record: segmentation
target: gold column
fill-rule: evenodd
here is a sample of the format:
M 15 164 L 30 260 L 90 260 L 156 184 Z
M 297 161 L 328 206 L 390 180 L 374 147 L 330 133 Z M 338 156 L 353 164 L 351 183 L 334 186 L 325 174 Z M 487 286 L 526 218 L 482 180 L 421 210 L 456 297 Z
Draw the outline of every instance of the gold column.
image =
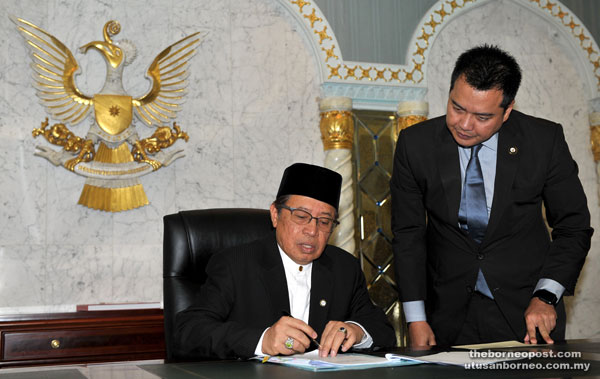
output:
M 341 174 L 342 178 L 342 187 L 339 208 L 339 218 L 340 224 L 333 232 L 329 242 L 356 256 L 356 251 L 354 235 L 354 202 L 352 154 L 354 127 L 352 112 L 352 99 L 347 97 L 329 97 L 321 100 L 320 105 L 320 128 L 324 149 L 326 153 L 325 166 Z
M 600 160 L 600 112 L 594 112 L 589 114 L 590 131 L 590 135 L 592 151 L 594 156 L 594 160 L 598 163 Z M 600 176 L 600 170 L 599 173 Z
M 400 131 L 417 123 L 427 120 L 428 112 L 428 103 L 424 101 L 405 101 L 399 103 L 396 112 L 397 116 L 396 131 L 395 135 L 396 141 L 398 135 Z
M 595 164 L 596 162 L 597 178 L 598 183 L 600 186 L 600 112 L 593 112 L 589 114 L 590 132 L 591 147 L 594 158 Z M 600 200 L 600 188 L 598 194 Z

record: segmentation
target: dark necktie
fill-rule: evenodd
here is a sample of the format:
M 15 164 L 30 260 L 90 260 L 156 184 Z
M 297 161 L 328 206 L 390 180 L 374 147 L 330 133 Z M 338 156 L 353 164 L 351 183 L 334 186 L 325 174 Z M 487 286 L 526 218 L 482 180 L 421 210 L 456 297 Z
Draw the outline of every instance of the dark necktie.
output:
M 461 228 L 466 231 L 472 239 L 478 243 L 481 243 L 484 237 L 488 221 L 487 207 L 484 183 L 482 171 L 478 156 L 480 150 L 483 146 L 479 144 L 471 147 L 471 156 L 465 174 L 465 181 L 462 193 L 458 217 Z M 479 270 L 475 289 L 493 300 L 493 296 L 491 293 L 481 270 Z

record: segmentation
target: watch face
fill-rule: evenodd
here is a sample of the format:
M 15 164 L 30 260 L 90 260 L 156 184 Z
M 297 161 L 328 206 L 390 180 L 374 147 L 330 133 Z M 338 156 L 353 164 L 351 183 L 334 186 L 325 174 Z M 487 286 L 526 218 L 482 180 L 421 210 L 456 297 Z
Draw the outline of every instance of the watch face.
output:
M 544 302 L 551 305 L 555 305 L 557 303 L 557 299 L 555 295 L 551 292 L 546 290 L 539 290 L 534 293 L 534 297 L 538 298 Z

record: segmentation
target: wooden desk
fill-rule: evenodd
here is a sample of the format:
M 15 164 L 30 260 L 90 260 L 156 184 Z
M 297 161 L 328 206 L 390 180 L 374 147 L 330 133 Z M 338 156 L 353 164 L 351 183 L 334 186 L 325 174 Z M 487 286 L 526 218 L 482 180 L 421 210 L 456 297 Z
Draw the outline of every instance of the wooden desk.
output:
M 314 378 L 321 379 L 352 379 L 422 378 L 442 378 L 446 379 L 459 378 L 546 378 L 600 376 L 600 340 L 575 340 L 549 347 L 533 348 L 542 351 L 582 352 L 583 357 L 575 359 L 551 359 L 537 358 L 519 361 L 543 364 L 552 363 L 591 363 L 589 371 L 566 369 L 523 369 L 519 370 L 503 369 L 499 370 L 467 369 L 462 367 L 427 364 L 412 366 L 381 368 L 362 370 L 327 372 L 314 372 L 273 364 L 262 364 L 257 361 L 211 361 L 188 363 L 134 362 L 124 364 L 120 363 L 93 365 L 12 368 L 0 369 L 0 379 L 6 374 L 10 378 L 81 379 L 161 379 L 229 379 L 233 378 L 300 379 Z M 410 349 L 402 348 L 396 351 L 406 354 L 412 353 Z M 424 353 L 412 351 L 416 356 Z
M 83 312 L 0 316 L 0 368 L 12 366 L 83 363 L 155 359 L 165 359 L 163 313 L 162 309 L 145 309 L 143 310 L 111 311 L 87 311 Z

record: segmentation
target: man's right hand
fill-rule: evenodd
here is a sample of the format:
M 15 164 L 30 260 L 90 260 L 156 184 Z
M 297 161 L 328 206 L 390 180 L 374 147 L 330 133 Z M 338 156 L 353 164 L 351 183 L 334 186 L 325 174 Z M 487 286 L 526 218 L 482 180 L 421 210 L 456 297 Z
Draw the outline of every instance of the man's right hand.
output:
M 311 342 L 309 336 L 314 339 L 317 338 L 317 333 L 307 324 L 301 320 L 287 316 L 283 316 L 265 332 L 262 344 L 262 352 L 268 355 L 289 355 L 297 353 L 303 353 L 309 346 Z M 286 340 L 291 337 L 294 341 L 291 349 L 286 346 Z
M 435 336 L 427 321 L 416 321 L 409 323 L 408 327 L 410 343 L 410 346 L 413 347 L 432 346 L 436 344 Z

